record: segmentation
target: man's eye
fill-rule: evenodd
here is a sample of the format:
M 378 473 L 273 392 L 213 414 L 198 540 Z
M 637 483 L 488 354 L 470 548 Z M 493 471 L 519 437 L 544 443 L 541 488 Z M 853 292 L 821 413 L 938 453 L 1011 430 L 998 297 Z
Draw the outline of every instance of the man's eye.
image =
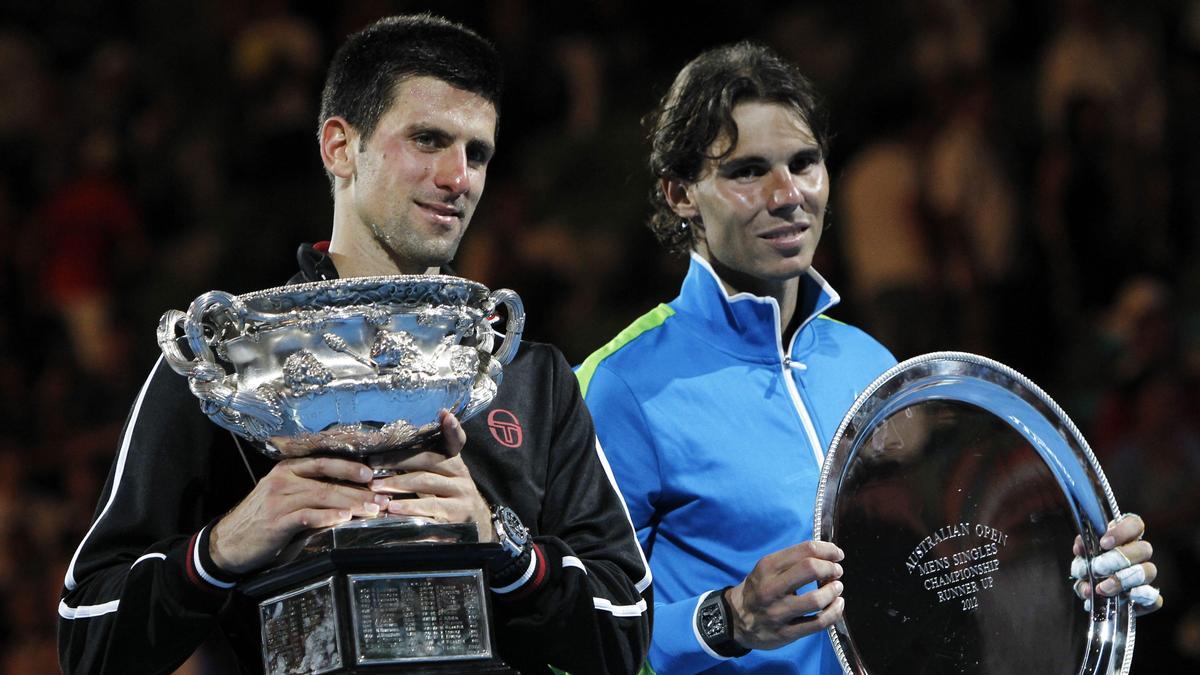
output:
M 765 172 L 762 167 L 754 166 L 743 166 L 734 169 L 727 174 L 729 178 L 736 180 L 750 180 L 762 176 Z
M 432 149 L 440 147 L 439 139 L 437 135 L 429 133 L 419 133 L 412 137 L 413 142 L 419 147 Z
M 789 170 L 793 173 L 800 173 L 818 164 L 820 160 L 819 156 L 814 154 L 803 154 L 795 157 L 789 164 Z
M 483 149 L 475 149 L 468 146 L 467 153 L 467 159 L 470 164 L 478 166 L 485 165 L 490 161 L 491 153 Z

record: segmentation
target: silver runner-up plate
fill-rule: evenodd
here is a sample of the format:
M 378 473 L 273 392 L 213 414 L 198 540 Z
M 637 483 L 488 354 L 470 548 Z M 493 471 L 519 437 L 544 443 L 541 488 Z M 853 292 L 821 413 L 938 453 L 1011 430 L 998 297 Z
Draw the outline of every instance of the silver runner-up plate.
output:
M 1120 513 L 1106 478 L 1084 438 L 1062 409 L 1030 380 L 1003 364 L 968 353 L 938 352 L 909 359 L 880 376 L 855 402 L 835 435 L 823 465 L 814 518 L 816 539 L 831 541 L 843 550 L 845 614 L 828 632 L 845 673 L 864 674 L 1114 674 L 1128 674 L 1135 636 L 1133 608 L 1126 595 L 1098 600 L 1088 612 L 1074 592 L 1070 573 L 1074 537 L 1081 535 L 1089 559 L 1100 553 L 1099 541 L 1109 522 Z

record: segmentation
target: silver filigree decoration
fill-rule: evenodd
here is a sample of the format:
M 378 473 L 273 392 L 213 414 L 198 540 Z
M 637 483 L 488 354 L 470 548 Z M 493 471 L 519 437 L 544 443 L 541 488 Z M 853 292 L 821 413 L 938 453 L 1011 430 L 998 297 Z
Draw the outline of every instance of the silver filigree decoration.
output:
M 444 318 L 444 313 L 434 308 L 425 308 L 417 312 L 417 325 L 424 327 L 432 327 L 438 325 Z
M 362 314 L 367 324 L 372 327 L 377 328 L 381 328 L 389 324 L 392 317 L 392 313 L 378 306 L 368 306 L 362 310 Z
M 278 314 L 301 308 L 325 308 L 372 305 L 385 306 L 431 306 L 473 304 L 485 302 L 488 295 L 487 288 L 480 284 L 456 277 L 437 275 L 388 277 L 362 277 L 323 281 L 268 289 L 239 296 L 251 311 Z
M 464 313 L 460 313 L 455 328 L 456 332 L 460 334 L 465 334 L 473 328 L 476 322 L 471 317 Z
M 320 330 L 325 326 L 326 318 L 324 313 L 308 310 L 310 311 L 300 311 L 295 314 L 295 320 L 297 325 L 303 332 L 314 333 Z
M 302 391 L 309 388 L 323 386 L 333 380 L 333 373 L 319 361 L 316 356 L 307 350 L 300 350 L 287 357 L 283 367 L 283 377 L 285 385 L 291 389 L 298 391 Z
M 456 378 L 463 379 L 472 378 L 478 370 L 479 360 L 478 352 L 473 348 L 462 346 L 456 346 L 451 348 L 450 364 L 451 370 Z
M 414 370 L 399 370 L 391 374 L 389 380 L 393 387 L 405 391 L 413 391 L 427 389 L 430 377 L 425 373 Z
M 380 367 L 399 368 L 410 367 L 418 357 L 419 349 L 411 335 L 403 332 L 394 332 L 386 330 L 379 330 L 376 335 L 371 348 L 371 360 Z
M 322 338 L 326 345 L 334 351 L 350 357 L 356 361 L 374 370 L 377 368 L 375 362 L 360 355 L 354 351 L 344 339 L 337 335 L 332 333 L 324 333 Z
M 200 382 L 209 383 L 224 379 L 227 375 L 226 371 L 215 363 L 204 361 L 199 361 L 194 364 L 189 375 L 189 379 L 193 382 Z
M 441 428 L 437 425 L 424 425 L 419 427 L 405 420 L 397 420 L 378 428 L 359 424 L 348 424 L 313 433 L 302 433 L 291 437 L 275 439 L 265 453 L 276 459 L 307 456 L 317 451 L 343 454 L 356 458 L 371 454 L 410 446 L 419 441 L 435 436 Z

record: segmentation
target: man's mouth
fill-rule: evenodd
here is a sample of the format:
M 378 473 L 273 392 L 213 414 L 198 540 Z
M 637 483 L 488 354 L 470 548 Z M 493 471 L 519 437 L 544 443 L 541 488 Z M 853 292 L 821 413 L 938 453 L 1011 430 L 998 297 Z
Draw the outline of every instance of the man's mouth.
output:
M 802 223 L 797 224 L 792 224 L 776 227 L 761 233 L 757 236 L 766 240 L 774 246 L 781 247 L 786 247 L 799 245 L 804 234 L 810 229 L 810 225 Z
M 430 202 L 416 201 L 415 203 L 433 219 L 437 223 L 450 226 L 461 222 L 464 214 L 463 210 L 453 205 L 439 202 Z

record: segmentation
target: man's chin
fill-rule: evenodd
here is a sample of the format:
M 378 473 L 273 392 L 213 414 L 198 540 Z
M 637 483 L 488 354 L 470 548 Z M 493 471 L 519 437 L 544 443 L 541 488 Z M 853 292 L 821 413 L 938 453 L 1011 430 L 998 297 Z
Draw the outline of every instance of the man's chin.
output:
M 806 275 L 809 271 L 811 267 L 811 262 L 807 258 L 803 259 L 785 260 L 760 271 L 761 279 L 777 282 L 785 282 Z
M 794 254 L 783 258 L 774 266 L 780 280 L 799 277 L 808 273 L 812 265 L 812 257 L 811 252 L 801 249 Z
M 428 240 L 421 242 L 419 246 L 405 246 L 398 242 L 377 239 L 376 240 L 384 252 L 401 272 L 407 274 L 424 274 L 432 272 L 436 273 L 439 269 L 449 264 L 453 259 L 458 247 L 458 240 L 438 242 Z M 406 242 L 410 244 L 417 242 Z

